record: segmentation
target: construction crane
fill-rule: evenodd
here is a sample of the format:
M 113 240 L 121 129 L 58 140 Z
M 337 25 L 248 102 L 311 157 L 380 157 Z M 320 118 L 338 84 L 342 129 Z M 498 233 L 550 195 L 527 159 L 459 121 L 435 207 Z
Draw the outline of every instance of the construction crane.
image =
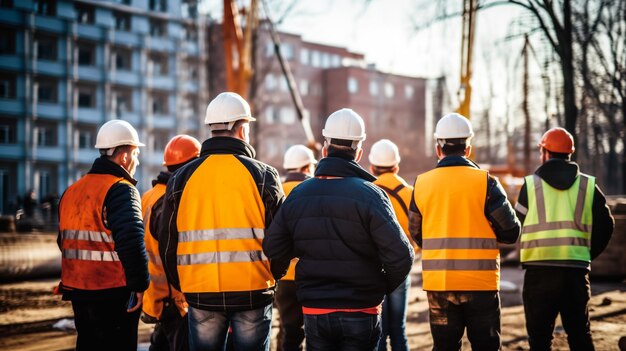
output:
M 473 48 L 476 18 L 477 0 L 464 0 L 462 18 L 463 21 L 462 28 L 461 58 L 460 85 L 458 93 L 460 103 L 457 112 L 465 117 L 470 118 L 470 112 L 472 88 L 471 85 Z
M 238 8 L 235 0 L 224 0 L 223 36 L 224 40 L 226 75 L 227 90 L 237 93 L 250 102 L 249 89 L 250 81 L 253 76 L 252 59 L 252 33 L 258 26 L 258 9 L 256 0 L 251 0 L 249 10 L 246 15 L 247 19 L 245 29 L 242 29 Z M 284 59 L 280 49 L 281 45 L 279 36 L 269 15 L 269 11 L 264 0 L 263 5 L 273 44 L 275 53 L 287 82 L 288 88 L 298 116 L 305 133 L 307 146 L 317 153 L 321 147 L 316 141 L 310 123 L 310 117 L 306 114 L 301 97 L 295 83 L 288 61 Z

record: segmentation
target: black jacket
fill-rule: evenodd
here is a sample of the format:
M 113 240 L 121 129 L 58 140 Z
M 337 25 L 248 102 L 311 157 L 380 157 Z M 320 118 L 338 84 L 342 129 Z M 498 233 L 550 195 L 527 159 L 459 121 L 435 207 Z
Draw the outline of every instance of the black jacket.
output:
M 487 182 L 487 189 L 484 213 L 490 223 L 495 233 L 498 242 L 508 244 L 515 243 L 519 238 L 521 226 L 508 199 L 504 190 L 496 178 L 489 176 Z M 409 215 L 409 230 L 413 238 L 418 245 L 422 248 L 422 216 L 415 203 L 413 197 L 411 201 Z M 463 166 L 479 168 L 473 161 L 461 156 L 447 156 L 438 162 L 437 167 L 444 167 Z
M 125 183 L 117 183 L 110 188 L 104 200 L 103 213 L 105 224 L 111 231 L 117 253 L 124 269 L 126 280 L 126 287 L 94 291 L 78 290 L 67 291 L 63 290 L 63 299 L 105 299 L 117 297 L 128 297 L 131 291 L 138 292 L 145 291 L 149 285 L 148 262 L 144 239 L 144 227 L 141 210 L 141 202 L 139 193 L 135 187 Z M 88 174 L 107 174 L 123 178 L 134 185 L 138 182 L 131 177 L 125 169 L 104 157 L 95 160 Z M 60 246 L 60 236 L 58 242 Z
M 590 254 L 592 260 L 599 256 L 606 247 L 612 235 L 614 227 L 614 221 L 604 195 L 596 183 L 593 197 L 592 212 L 593 223 L 591 237 L 591 243 Z M 574 183 L 580 174 L 578 165 L 574 162 L 558 159 L 550 159 L 538 168 L 534 173 L 537 175 L 552 187 L 561 190 L 569 189 Z M 528 200 L 526 188 L 526 183 L 524 183 L 520 191 L 518 201 L 515 207 L 517 215 L 521 222 L 524 222 L 528 206 Z M 550 264 L 548 262 L 535 262 L 530 265 L 543 265 Z
M 263 243 L 264 252 L 271 259 L 274 276 L 283 276 L 292 257 L 300 258 L 296 268 L 296 281 L 298 299 L 303 306 L 318 308 L 367 308 L 379 305 L 385 294 L 392 291 L 405 279 L 411 268 L 414 256 L 413 250 L 395 217 L 392 206 L 386 194 L 371 182 L 376 179 L 351 159 L 329 156 L 320 161 L 315 173 L 316 178 L 304 181 L 292 191 L 278 213 Z M 324 180 L 325 176 L 342 178 Z
M 256 182 L 257 189 L 265 207 L 265 226 L 268 227 L 283 200 L 284 196 L 277 171 L 273 167 L 254 159 L 255 152 L 251 145 L 239 139 L 228 137 L 213 137 L 203 142 L 199 158 L 190 162 L 173 173 L 167 184 L 167 188 L 163 203 L 163 208 L 158 228 L 159 251 L 168 281 L 177 289 L 181 291 L 177 268 L 177 253 L 178 239 L 177 216 L 178 208 L 186 183 L 200 165 L 211 155 L 223 154 L 234 155 L 248 171 Z M 240 292 L 204 293 L 185 294 L 186 300 L 192 307 L 209 310 L 232 311 L 255 309 L 272 303 L 274 292 L 273 288 L 260 290 Z M 200 196 L 211 196 L 211 189 L 206 189 Z M 204 277 L 209 280 L 214 277 Z M 219 168 L 214 171 L 219 172 Z

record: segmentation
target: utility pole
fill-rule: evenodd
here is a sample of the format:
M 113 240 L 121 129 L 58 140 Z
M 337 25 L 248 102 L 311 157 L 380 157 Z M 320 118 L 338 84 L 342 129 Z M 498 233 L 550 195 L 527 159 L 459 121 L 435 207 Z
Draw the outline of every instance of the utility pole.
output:
M 531 150 L 530 145 L 531 121 L 528 103 L 529 79 L 529 54 L 530 44 L 528 34 L 524 34 L 524 45 L 522 51 L 524 63 L 523 84 L 523 100 L 522 107 L 525 119 L 524 138 L 524 170 L 525 174 L 529 174 L 531 170 L 530 161 L 530 156 Z

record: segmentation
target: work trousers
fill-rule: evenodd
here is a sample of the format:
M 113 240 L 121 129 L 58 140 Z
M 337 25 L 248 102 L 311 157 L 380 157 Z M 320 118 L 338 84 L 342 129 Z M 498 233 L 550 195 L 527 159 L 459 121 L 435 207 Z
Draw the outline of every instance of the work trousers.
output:
M 590 328 L 588 305 L 591 293 L 587 269 L 575 268 L 527 266 L 524 279 L 523 294 L 523 301 L 526 320 L 526 324 L 531 350 L 550 350 L 552 338 L 556 317 L 560 312 L 563 327 L 567 335 L 570 350 L 594 350 Z
M 100 300 L 94 301 L 72 300 L 72 306 L 74 313 L 77 336 L 76 350 L 80 351 L 105 350 L 137 350 L 137 339 L 138 325 L 141 309 L 131 313 L 126 312 L 128 300 L 124 298 L 120 299 Z
M 186 315 L 182 318 L 179 314 L 178 317 L 163 321 L 160 321 L 155 324 L 155 328 L 150 339 L 151 344 L 149 350 L 150 351 L 186 351 L 189 349 L 188 334 L 188 320 Z
M 499 293 L 495 291 L 440 292 L 428 291 L 430 326 L 434 345 L 432 349 L 438 351 L 461 350 L 462 342 L 462 337 L 466 328 L 469 341 L 473 350 L 499 350 L 501 345 L 500 300 Z
M 382 336 L 379 345 L 378 350 L 383 351 L 387 350 L 387 339 L 390 338 L 391 351 L 409 351 L 408 340 L 406 334 L 406 317 L 407 311 L 409 290 L 411 285 L 411 279 L 409 274 L 405 280 L 393 292 L 386 295 L 383 304 L 381 320 L 382 320 Z
M 278 282 L 275 299 L 280 318 L 280 329 L 278 335 L 278 340 L 277 351 L 298 351 L 303 349 L 302 345 L 304 338 L 304 326 L 302 306 L 297 299 L 295 282 L 290 280 L 282 280 Z
M 306 339 L 306 347 L 307 351 L 353 351 L 376 350 L 381 334 L 381 324 L 380 315 L 376 314 L 368 314 L 360 312 L 336 312 L 327 314 L 313 315 L 304 314 L 304 319 Z

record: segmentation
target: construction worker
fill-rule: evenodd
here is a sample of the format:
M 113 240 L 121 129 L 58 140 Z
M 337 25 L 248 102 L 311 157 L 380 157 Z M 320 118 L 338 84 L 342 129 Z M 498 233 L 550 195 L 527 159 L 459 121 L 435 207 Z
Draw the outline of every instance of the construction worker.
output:
M 411 238 L 408 229 L 408 208 L 410 204 L 413 187 L 407 184 L 405 180 L 398 176 L 400 159 L 398 147 L 388 139 L 382 139 L 373 144 L 369 153 L 370 170 L 372 174 L 378 178 L 374 183 L 385 191 L 389 197 L 397 219 L 414 250 L 418 249 Z M 392 350 L 408 350 L 408 342 L 405 329 L 406 323 L 406 314 L 408 303 L 408 296 L 411 283 L 410 274 L 393 292 L 386 295 L 383 303 L 382 316 L 382 335 L 379 345 L 379 350 L 387 350 L 387 339 L 389 337 Z
M 261 245 L 266 227 L 270 224 L 284 196 L 276 169 L 254 159 L 255 151 L 249 143 L 250 122 L 254 121 L 248 103 L 236 93 L 225 92 L 218 95 L 207 107 L 205 121 L 212 135 L 203 143 L 200 157 L 173 174 L 167 187 L 159 229 L 159 248 L 168 279 L 175 288 L 183 292 L 188 304 L 190 350 L 221 350 L 226 345 L 228 328 L 232 328 L 232 343 L 235 350 L 269 350 L 275 280 L 271 273 L 269 261 L 263 254 Z
M 560 313 L 563 326 L 568 336 L 568 342 L 571 350 L 594 350 L 590 328 L 588 305 L 591 293 L 589 280 L 590 262 L 604 250 L 610 240 L 614 227 L 614 222 L 604 196 L 593 177 L 580 172 L 577 164 L 570 159 L 575 150 L 573 136 L 563 128 L 552 128 L 544 134 L 539 144 L 542 165 L 533 174 L 526 177 L 515 208 L 518 216 L 523 224 L 521 240 L 521 262 L 526 271 L 524 279 L 523 299 L 529 343 L 532 350 L 550 350 L 556 317 Z
M 322 152 L 323 157 L 315 171 L 315 177 L 293 189 L 272 223 L 263 245 L 264 251 L 271 260 L 276 275 L 284 274 L 292 257 L 300 258 L 296 267 L 296 283 L 298 299 L 303 307 L 307 350 L 376 350 L 381 335 L 380 314 L 384 296 L 404 282 L 413 262 L 414 253 L 395 216 L 388 195 L 371 183 L 377 179 L 358 165 L 362 152 L 362 143 L 366 136 L 363 119 L 351 109 L 341 109 L 328 117 L 322 133 L 326 140 Z
M 102 125 L 98 132 L 95 148 L 99 149 L 101 156 L 95 160 L 89 172 L 69 187 L 62 196 L 59 207 L 59 232 L 58 241 L 62 254 L 62 275 L 59 290 L 63 295 L 63 300 L 71 300 L 77 333 L 76 350 L 135 350 L 137 346 L 137 330 L 141 309 L 143 293 L 149 283 L 147 255 L 144 244 L 144 227 L 142 222 L 140 196 L 135 186 L 136 182 L 133 176 L 138 165 L 139 146 L 145 146 L 139 140 L 136 130 L 127 122 L 120 120 L 112 120 Z
M 520 225 L 502 187 L 496 178 L 492 177 L 468 158 L 471 151 L 470 140 L 474 134 L 470 122 L 461 115 L 454 113 L 443 117 L 438 121 L 434 135 L 436 142 L 436 153 L 439 160 L 436 168 L 418 176 L 415 182 L 409 217 L 409 230 L 415 241 L 422 249 L 422 268 L 423 288 L 428 294 L 430 325 L 435 350 L 460 350 L 462 337 L 466 328 L 468 338 L 474 350 L 498 350 L 501 344 L 500 335 L 500 299 L 499 295 L 500 255 L 497 243 L 515 243 L 520 233 Z
M 290 264 L 287 273 L 281 279 L 277 286 L 276 295 L 276 302 L 280 318 L 280 329 L 277 337 L 278 345 L 277 349 L 280 351 L 302 350 L 302 344 L 304 337 L 302 306 L 297 300 L 295 280 L 295 268 L 298 258 L 293 258 Z M 298 185 L 304 181 L 311 178 L 314 172 L 317 162 L 311 150 L 303 145 L 292 145 L 285 153 L 284 158 L 283 167 L 287 172 L 283 186 L 285 196 L 289 196 L 290 192 Z
M 201 145 L 197 139 L 187 135 L 177 135 L 169 141 L 165 148 L 164 153 L 163 165 L 167 167 L 167 172 L 161 172 L 153 182 L 153 187 L 142 195 L 142 210 L 145 227 L 145 243 L 149 260 L 148 265 L 150 276 L 150 285 L 144 294 L 142 320 L 147 323 L 154 323 L 155 327 L 150 339 L 151 345 L 149 350 L 188 350 L 188 342 L 187 304 L 183 294 L 168 283 L 159 254 L 157 232 L 167 183 L 172 173 L 199 156 Z

